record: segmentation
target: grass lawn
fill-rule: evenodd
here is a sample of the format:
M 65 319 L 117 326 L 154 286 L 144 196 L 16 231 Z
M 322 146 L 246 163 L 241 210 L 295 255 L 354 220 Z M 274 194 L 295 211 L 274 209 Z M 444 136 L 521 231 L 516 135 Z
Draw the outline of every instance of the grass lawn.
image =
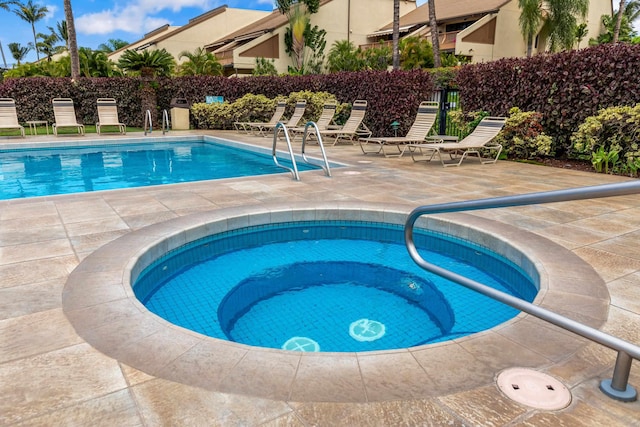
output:
M 77 134 L 76 128 L 72 127 L 59 128 L 58 135 L 73 135 Z M 109 134 L 118 133 L 119 131 L 118 126 L 102 126 L 102 134 Z M 0 136 L 19 136 L 21 135 L 19 130 L 14 130 L 0 129 Z M 44 125 L 38 125 L 36 128 L 37 135 L 47 135 L 47 130 Z M 96 129 L 95 125 L 85 125 L 85 133 L 89 134 L 92 133 L 96 133 Z M 127 127 L 127 132 L 142 132 L 143 128 Z M 30 135 L 30 131 L 28 126 L 25 126 L 25 135 Z M 52 127 L 49 123 L 49 134 L 53 134 Z

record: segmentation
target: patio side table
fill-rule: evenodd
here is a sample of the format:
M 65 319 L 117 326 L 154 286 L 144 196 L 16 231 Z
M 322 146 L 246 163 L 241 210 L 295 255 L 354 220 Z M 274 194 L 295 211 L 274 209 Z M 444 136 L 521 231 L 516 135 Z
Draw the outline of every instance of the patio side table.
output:
M 46 131 L 47 135 L 49 135 L 49 131 L 48 122 L 47 120 L 31 120 L 25 122 L 29 125 L 30 135 L 38 134 L 37 133 L 37 126 L 40 125 L 45 125 L 46 127 Z

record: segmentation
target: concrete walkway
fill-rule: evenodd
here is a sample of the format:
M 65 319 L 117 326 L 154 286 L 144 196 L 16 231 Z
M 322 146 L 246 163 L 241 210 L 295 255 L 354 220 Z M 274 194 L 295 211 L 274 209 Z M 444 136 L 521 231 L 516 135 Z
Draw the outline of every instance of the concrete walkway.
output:
M 230 426 L 441 425 L 503 426 L 508 425 L 619 426 L 640 425 L 640 403 L 622 403 L 607 398 L 597 389 L 600 379 L 610 378 L 616 353 L 533 319 L 527 332 L 509 333 L 507 328 L 497 328 L 492 346 L 478 345 L 474 338 L 459 344 L 464 350 L 454 356 L 442 346 L 434 346 L 427 357 L 411 356 L 422 368 L 425 380 L 442 392 L 434 396 L 416 391 L 415 398 L 392 398 L 394 387 L 379 386 L 387 393 L 382 399 L 370 396 L 361 403 L 322 393 L 323 385 L 316 386 L 317 400 L 312 393 L 297 399 L 281 399 L 275 389 L 272 398 L 264 397 L 264 386 L 247 377 L 232 382 L 231 392 L 216 391 L 185 376 L 174 380 L 139 369 L 147 360 L 165 364 L 181 355 L 166 352 L 173 343 L 163 343 L 140 355 L 135 367 L 94 348 L 63 310 L 63 290 L 72 271 L 90 255 L 147 227 L 184 217 L 184 222 L 225 209 L 239 210 L 263 206 L 292 205 L 382 204 L 410 209 L 420 205 L 620 182 L 626 178 L 508 162 L 482 166 L 472 159 L 459 168 L 443 168 L 437 163 L 415 163 L 409 158 L 388 158 L 362 154 L 357 146 L 328 147 L 329 159 L 347 163 L 351 166 L 334 170 L 331 179 L 316 171 L 304 172 L 299 183 L 286 174 L 19 200 L 0 201 L 0 396 L 0 425 L 18 426 L 87 425 L 99 426 L 220 425 Z M 584 284 L 556 278 L 562 287 L 553 297 L 563 315 L 583 321 L 600 323 L 602 330 L 640 345 L 640 201 L 639 195 L 604 199 L 482 211 L 466 214 L 497 227 L 514 227 L 550 241 L 549 247 L 562 247 L 594 269 L 606 287 L 580 298 L 569 297 Z M 495 377 L 502 369 L 526 365 L 554 376 L 571 390 L 572 403 L 560 411 L 537 410 L 508 399 L 496 386 Z M 219 131 L 222 136 L 269 146 L 270 140 Z M 629 383 L 640 389 L 640 362 L 634 361 Z M 335 378 L 316 378 L 327 382 L 326 391 L 340 383 L 341 366 L 335 366 Z M 504 350 L 516 346 L 527 347 L 527 361 Z M 113 337 L 114 350 L 132 336 Z M 589 317 L 593 312 L 605 312 L 604 322 Z M 56 140 L 42 136 L 28 138 L 29 142 Z M 15 138 L 0 138 L 0 144 L 23 141 Z M 193 361 L 194 372 L 208 369 Z M 136 329 L 136 318 L 130 318 L 132 331 Z

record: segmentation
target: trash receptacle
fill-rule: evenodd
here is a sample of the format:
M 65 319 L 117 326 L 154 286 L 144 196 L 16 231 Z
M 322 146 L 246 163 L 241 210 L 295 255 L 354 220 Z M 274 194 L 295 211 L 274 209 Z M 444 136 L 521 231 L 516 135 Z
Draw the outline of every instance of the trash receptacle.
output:
M 187 100 L 183 98 L 172 98 L 170 105 L 171 109 L 170 111 L 171 117 L 171 128 L 175 130 L 189 130 L 189 106 Z

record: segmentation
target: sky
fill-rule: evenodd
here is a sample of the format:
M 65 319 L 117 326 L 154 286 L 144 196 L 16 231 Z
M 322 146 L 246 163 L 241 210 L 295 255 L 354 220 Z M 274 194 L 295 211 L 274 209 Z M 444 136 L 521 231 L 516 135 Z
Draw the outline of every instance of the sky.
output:
M 96 49 L 101 43 L 106 43 L 111 39 L 119 39 L 132 43 L 142 38 L 145 34 L 166 24 L 178 26 L 187 24 L 189 20 L 222 5 L 235 8 L 273 11 L 275 0 L 99 0 L 71 0 L 77 35 L 78 46 Z M 19 43 L 24 46 L 33 41 L 31 25 L 21 19 L 13 12 L 0 9 L 0 41 L 6 62 L 10 67 L 14 61 L 8 47 L 8 43 Z M 48 27 L 56 28 L 57 24 L 65 19 L 64 14 L 63 0 L 32 0 L 36 4 L 47 7 L 49 11 L 44 19 L 36 23 L 36 33 L 50 33 Z M 25 61 L 30 62 L 36 59 L 35 51 L 31 51 Z M 636 30 L 640 32 L 640 21 L 635 23 Z M 417 0 L 418 5 L 424 4 L 427 0 Z M 0 56 L 0 67 L 4 64 Z

